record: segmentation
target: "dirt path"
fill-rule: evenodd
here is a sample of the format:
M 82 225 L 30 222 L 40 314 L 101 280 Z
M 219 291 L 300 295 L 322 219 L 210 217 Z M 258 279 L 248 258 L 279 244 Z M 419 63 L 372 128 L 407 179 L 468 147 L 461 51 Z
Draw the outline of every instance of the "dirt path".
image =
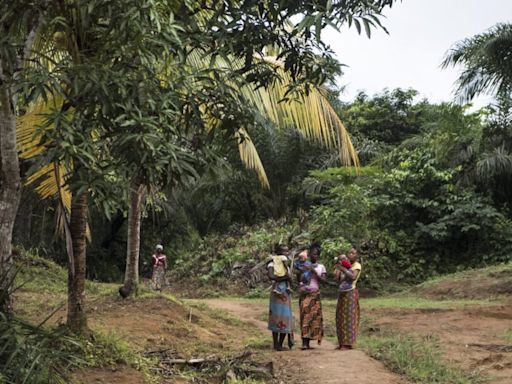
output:
M 327 340 L 323 340 L 321 345 L 314 345 L 314 350 L 305 351 L 295 348 L 291 351 L 275 352 L 271 354 L 279 382 L 297 384 L 317 382 L 324 384 L 350 384 L 354 383 L 363 384 L 405 384 L 405 380 L 399 376 L 388 371 L 383 364 L 371 358 L 360 350 L 340 351 L 334 350 L 335 345 Z M 222 299 L 210 299 L 203 301 L 212 307 L 224 310 L 240 319 L 257 327 L 272 340 L 270 333 L 267 329 L 267 324 L 261 318 L 266 309 L 265 305 L 254 303 L 247 303 Z M 300 345 L 300 335 L 296 335 L 296 343 Z M 313 368 L 306 375 L 305 367 Z

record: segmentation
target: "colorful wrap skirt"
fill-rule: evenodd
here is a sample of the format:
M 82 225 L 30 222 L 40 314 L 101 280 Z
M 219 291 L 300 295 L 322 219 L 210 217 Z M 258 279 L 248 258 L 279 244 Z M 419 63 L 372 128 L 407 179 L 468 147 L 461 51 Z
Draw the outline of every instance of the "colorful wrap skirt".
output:
M 336 311 L 336 327 L 338 342 L 339 346 L 354 346 L 356 342 L 357 336 L 359 329 L 360 311 L 358 289 L 352 289 L 354 290 L 340 292 L 339 294 Z
M 280 294 L 272 291 L 270 295 L 268 329 L 274 332 L 291 334 L 293 331 L 293 315 L 291 307 L 291 295 L 287 292 Z
M 299 300 L 301 333 L 302 338 L 306 338 L 321 341 L 324 335 L 323 328 L 323 319 L 320 295 L 320 290 L 315 292 L 308 292 L 302 293 Z
M 152 279 L 151 286 L 152 284 L 152 289 L 157 290 L 162 290 L 162 289 L 165 285 L 165 270 L 164 266 L 155 266 L 153 270 Z

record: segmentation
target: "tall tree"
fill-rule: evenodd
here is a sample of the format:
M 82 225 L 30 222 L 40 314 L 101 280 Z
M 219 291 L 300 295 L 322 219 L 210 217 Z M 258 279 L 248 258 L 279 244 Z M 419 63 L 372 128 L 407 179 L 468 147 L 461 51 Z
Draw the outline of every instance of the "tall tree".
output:
M 495 112 L 488 121 L 486 128 L 482 133 L 480 151 L 473 176 L 474 180 L 482 185 L 482 189 L 489 191 L 495 202 L 505 208 L 510 205 L 510 181 L 512 177 L 512 135 L 510 131 L 511 124 L 512 84 L 512 23 L 501 23 L 494 26 L 485 32 L 463 40 L 457 43 L 446 55 L 443 66 L 461 65 L 463 69 L 458 80 L 457 96 L 463 101 L 471 101 L 476 95 L 488 93 L 496 97 L 496 102 L 491 109 Z
M 265 170 L 259 157 L 258 152 L 248 133 L 249 126 L 243 125 L 247 117 L 261 115 L 273 121 L 272 127 L 279 129 L 294 128 L 306 137 L 322 142 L 325 146 L 336 146 L 344 164 L 357 163 L 357 156 L 345 127 L 324 95 L 321 87 L 315 86 L 306 94 L 299 95 L 297 100 L 280 103 L 292 81 L 284 72 L 282 64 L 274 58 L 264 58 L 276 65 L 275 70 L 280 73 L 282 81 L 255 90 L 253 86 L 242 79 L 235 83 L 232 79 L 244 64 L 240 60 L 236 66 L 236 60 L 213 69 L 222 84 L 214 83 L 217 88 L 221 87 L 226 89 L 226 94 L 215 96 L 220 104 L 249 106 L 243 112 L 232 110 L 233 116 L 239 116 L 239 123 L 228 129 L 228 133 L 234 134 L 233 144 L 238 145 L 240 156 L 246 167 L 255 170 L 263 187 L 270 188 Z M 132 158 L 125 161 L 133 164 L 134 154 L 139 153 L 135 158 L 136 167 L 130 190 L 128 218 L 127 256 L 124 286 L 120 290 L 123 297 L 129 296 L 138 284 L 139 247 L 140 241 L 140 220 L 144 190 L 156 185 L 162 186 L 162 180 L 158 180 L 158 173 L 165 175 L 169 172 L 169 167 L 176 167 L 178 161 L 171 161 L 165 158 L 166 154 L 154 150 L 160 146 L 155 143 L 147 147 L 154 149 L 152 154 L 142 148 L 135 152 L 121 146 L 119 156 L 123 159 L 127 154 Z M 207 125 L 206 131 L 210 133 L 215 130 L 224 130 L 222 119 L 215 118 L 212 110 L 203 105 L 201 99 L 193 99 L 189 97 L 185 104 L 186 108 L 200 103 L 204 112 L 201 118 Z M 193 72 L 197 71 L 201 74 L 208 69 L 209 57 L 199 59 L 193 55 L 192 65 Z M 182 154 L 181 149 L 177 147 L 168 152 L 168 156 Z M 181 174 L 175 171 L 172 178 L 175 183 Z M 183 168 L 185 158 L 180 158 L 181 168 Z M 131 147 L 137 147 L 137 143 L 131 143 Z M 246 120 L 245 124 L 255 125 Z M 183 131 L 187 130 L 183 121 Z M 189 175 L 194 175 L 190 170 Z
M 68 315 L 67 324 L 72 331 L 79 333 L 87 330 L 85 311 L 85 290 L 87 208 L 89 201 L 100 201 L 114 192 L 112 180 L 117 167 L 122 166 L 113 156 L 112 143 L 120 134 L 130 138 L 130 132 L 124 132 L 134 121 L 128 122 L 124 115 L 130 110 L 134 100 L 144 98 L 147 90 L 159 82 L 157 60 L 166 51 L 175 54 L 182 46 L 176 32 L 176 24 L 169 23 L 169 18 L 160 19 L 159 7 L 173 5 L 164 1 L 99 0 L 58 3 L 53 9 L 53 20 L 58 27 L 50 36 L 55 42 L 52 53 L 45 56 L 58 58 L 49 65 L 41 65 L 34 69 L 35 73 L 46 79 L 45 88 L 39 91 L 51 103 L 45 103 L 48 110 L 32 141 L 33 146 L 43 147 L 44 151 L 25 147 L 25 152 L 40 155 L 41 159 L 49 163 L 37 176 L 46 177 L 51 176 L 58 180 L 57 191 L 62 194 L 62 186 L 67 186 L 73 197 L 70 204 L 69 219 L 64 219 L 69 241 L 68 296 Z M 169 103 L 159 104 L 155 119 L 169 115 L 173 108 Z M 152 123 L 151 116 L 143 115 L 147 123 Z M 58 176 L 57 170 L 65 170 Z M 147 103 L 154 101 L 146 98 Z M 26 124 L 31 125 L 28 117 Z
M 457 95 L 463 101 L 469 101 L 479 94 L 486 93 L 506 95 L 510 96 L 512 89 L 512 24 L 504 23 L 494 26 L 485 32 L 463 40 L 459 42 L 447 53 L 443 63 L 444 67 L 459 64 L 463 66 L 463 70 L 458 79 Z
M 24 71 L 31 56 L 37 34 L 45 20 L 44 10 L 46 1 L 30 1 L 8 2 L 3 1 L 0 6 L 0 160 L 0 276 L 8 276 L 12 266 L 12 233 L 21 191 L 20 171 L 16 143 L 16 120 L 18 112 L 18 100 L 23 81 Z M 0 298 L 5 298 L 0 304 L 0 311 L 9 313 L 12 309 L 8 282 L 10 278 L 0 280 Z

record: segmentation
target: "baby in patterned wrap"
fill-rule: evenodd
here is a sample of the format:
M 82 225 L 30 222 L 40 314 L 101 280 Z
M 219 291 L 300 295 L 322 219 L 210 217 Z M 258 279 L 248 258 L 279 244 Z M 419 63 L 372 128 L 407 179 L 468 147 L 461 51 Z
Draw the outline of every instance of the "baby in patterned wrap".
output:
M 345 254 L 343 254 L 335 258 L 336 263 L 335 265 L 335 269 L 340 269 L 340 266 L 342 266 L 348 270 L 348 271 L 352 271 L 352 266 L 348 258 Z M 341 280 L 340 289 L 342 291 L 350 289 L 352 286 L 352 281 L 346 279 L 345 274 L 342 275 L 344 275 Z

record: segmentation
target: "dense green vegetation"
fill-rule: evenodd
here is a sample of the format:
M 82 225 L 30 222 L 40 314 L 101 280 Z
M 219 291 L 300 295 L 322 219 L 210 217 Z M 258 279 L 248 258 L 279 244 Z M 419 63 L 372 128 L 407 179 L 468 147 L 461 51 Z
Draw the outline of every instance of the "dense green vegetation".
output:
M 413 91 L 396 90 L 371 97 L 361 95 L 354 102 L 338 106 L 339 114 L 352 122 L 356 145 L 361 142 L 363 166 L 358 169 L 347 167 L 336 168 L 335 154 L 294 134 L 276 133 L 275 140 L 256 135 L 252 139 L 264 149 L 260 154 L 271 181 L 271 191 L 262 190 L 252 174 L 246 172 L 234 152 L 214 174 L 206 174 L 193 186 L 172 194 L 158 193 L 147 207 L 142 226 L 143 261 L 147 262 L 154 243 L 163 242 L 171 261 L 171 267 L 183 275 L 200 270 L 199 280 L 204 281 L 216 276 L 219 281 L 228 276 L 234 261 L 261 260 L 267 256 L 275 242 L 292 240 L 298 246 L 315 240 L 323 244 L 325 263 L 354 243 L 360 247 L 366 268 L 365 286 L 380 289 L 392 282 L 402 284 L 419 282 L 428 277 L 461 269 L 510 260 L 512 241 L 508 191 L 507 144 L 511 123 L 507 105 L 502 102 L 477 112 L 470 112 L 464 107 L 446 104 L 436 105 L 424 100 L 416 101 Z M 124 268 L 123 253 L 125 216 L 119 211 L 110 220 L 93 216 L 93 240 L 89 252 L 89 277 L 110 281 L 118 280 Z M 31 231 L 36 235 L 29 241 L 19 231 L 17 239 L 28 246 L 38 246 L 41 253 L 59 254 L 57 243 L 50 242 L 51 234 L 42 229 L 39 217 L 52 214 L 45 206 L 31 212 Z M 409 127 L 398 140 L 376 137 L 374 115 L 387 110 L 384 120 Z M 21 215 L 20 228 L 27 224 Z
M 415 101 L 415 91 L 394 90 L 371 97 L 361 95 L 354 102 L 338 106 L 340 115 L 351 121 L 356 143 L 363 143 L 362 168 L 333 167 L 327 150 L 303 143 L 306 148 L 288 156 L 298 159 L 287 168 L 282 164 L 288 175 L 277 188 L 285 189 L 288 200 L 281 205 L 285 212 L 283 220 L 247 228 L 235 223 L 226 233 L 226 226 L 218 216 L 213 216 L 211 226 L 218 234 L 210 234 L 196 247 L 178 252 L 178 275 L 194 268 L 201 271 L 201 280 L 205 281 L 212 277 L 227 278 L 234 262 L 251 259 L 262 260 L 267 256 L 274 242 L 291 240 L 295 245 L 306 245 L 313 240 L 323 244 L 323 261 L 329 266 L 333 257 L 346 250 L 351 242 L 361 248 L 363 261 L 365 265 L 364 286 L 379 289 L 395 287 L 420 282 L 433 275 L 510 260 L 512 250 L 511 213 L 509 209 L 506 179 L 511 168 L 505 167 L 507 152 L 502 153 L 501 159 L 491 159 L 493 151 L 507 151 L 504 137 L 511 126 L 507 105 L 500 104 L 475 112 L 469 112 L 466 107 L 447 104 L 436 105 L 424 100 Z M 227 191 L 206 190 L 204 197 L 210 201 L 223 198 L 223 215 L 238 215 L 238 223 L 253 224 L 257 217 L 271 217 L 262 203 L 250 205 L 239 202 L 240 196 L 248 196 L 249 201 L 265 201 L 274 197 L 256 189 L 247 179 L 238 182 L 234 179 L 233 200 Z M 397 139 L 376 136 L 376 114 L 393 126 L 406 125 L 408 129 L 396 129 L 402 136 Z M 316 154 L 311 159 L 309 173 L 296 166 L 311 157 L 311 153 Z

